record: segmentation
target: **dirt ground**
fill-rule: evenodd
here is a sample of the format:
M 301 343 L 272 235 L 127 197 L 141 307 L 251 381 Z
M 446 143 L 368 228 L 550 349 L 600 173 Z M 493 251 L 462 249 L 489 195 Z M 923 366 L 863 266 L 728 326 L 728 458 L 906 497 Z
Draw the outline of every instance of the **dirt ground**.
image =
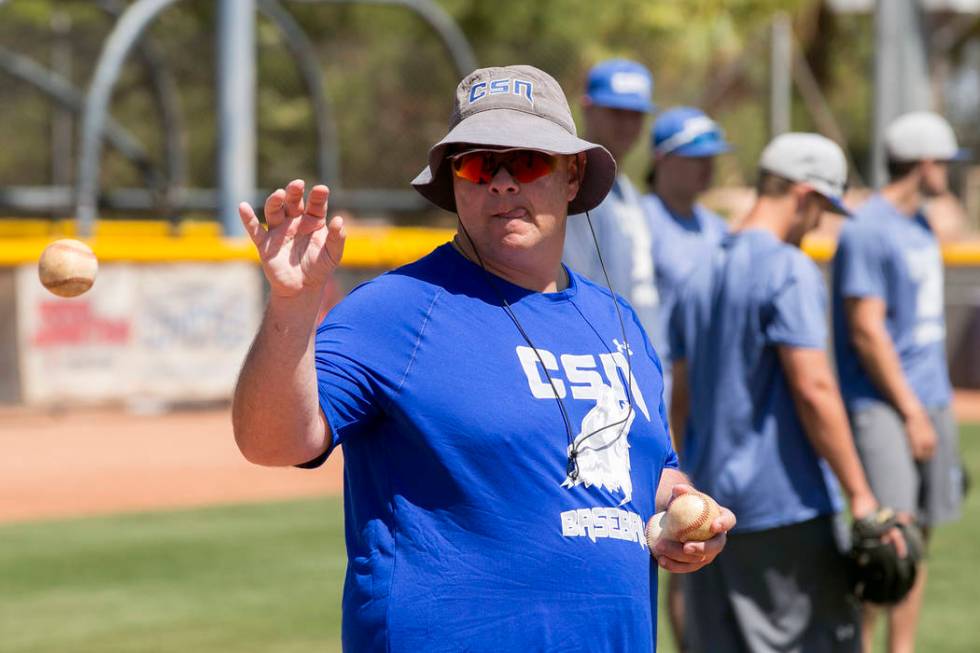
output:
M 258 467 L 245 461 L 235 447 L 228 410 L 178 412 L 151 416 L 129 414 L 119 410 L 80 410 L 57 414 L 6 408 L 0 410 L 0 522 L 17 521 L 288 498 L 340 492 L 342 487 L 342 461 L 338 451 L 318 470 Z
M 77 410 L 59 414 L 8 407 L 0 410 L 0 523 L 7 522 L 314 496 L 342 491 L 342 459 L 338 450 L 320 470 L 261 468 L 244 461 L 234 444 L 228 410 L 186 411 L 151 416 L 130 414 L 119 410 Z M 980 391 L 957 392 L 955 407 L 960 421 L 980 422 Z

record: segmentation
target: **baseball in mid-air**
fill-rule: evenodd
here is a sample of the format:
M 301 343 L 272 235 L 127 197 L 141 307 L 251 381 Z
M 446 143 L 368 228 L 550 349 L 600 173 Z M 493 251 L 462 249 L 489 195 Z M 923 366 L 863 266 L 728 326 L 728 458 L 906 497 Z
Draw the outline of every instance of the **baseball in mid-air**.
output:
M 75 297 L 87 291 L 94 283 L 98 268 L 98 261 L 91 248 L 83 242 L 72 239 L 60 239 L 49 244 L 42 253 L 38 265 L 38 272 L 41 283 L 52 293 L 61 297 Z
M 699 492 L 692 492 L 678 496 L 672 500 L 666 511 L 655 514 L 648 522 L 646 529 L 646 535 L 649 547 L 653 548 L 658 540 L 663 537 L 679 542 L 704 541 L 712 538 L 711 525 L 720 515 L 719 505 L 709 496 Z

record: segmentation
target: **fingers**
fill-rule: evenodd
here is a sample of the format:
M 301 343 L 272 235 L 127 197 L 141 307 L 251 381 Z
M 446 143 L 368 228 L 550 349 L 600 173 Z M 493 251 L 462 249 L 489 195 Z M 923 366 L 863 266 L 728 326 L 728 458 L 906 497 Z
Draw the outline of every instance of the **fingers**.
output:
M 327 233 L 326 242 L 320 254 L 321 262 L 328 264 L 334 269 L 339 266 L 342 256 L 347 234 L 342 216 L 336 216 L 327 224 Z
M 936 433 L 929 418 L 927 413 L 923 413 L 914 419 L 910 420 L 907 424 L 907 429 L 914 458 L 921 461 L 927 460 L 934 455 L 937 439 Z
M 735 515 L 729 509 L 720 506 L 720 515 L 714 521 L 711 526 L 711 532 L 717 534 L 726 532 L 734 528 L 737 522 Z
M 338 215 L 332 218 L 328 225 L 328 240 L 331 240 L 342 243 L 346 240 L 347 234 L 343 217 Z
M 270 229 L 274 228 L 280 224 L 285 220 L 285 205 L 286 191 L 280 188 L 275 191 L 268 196 L 265 202 L 264 209 L 264 215 L 267 223 Z
M 699 545 L 698 551 L 702 553 L 707 560 L 713 560 L 724 548 L 727 542 L 727 533 L 723 532 L 716 535 L 710 539 L 696 544 Z
M 685 494 L 698 492 L 694 487 L 688 484 L 679 483 L 672 486 L 671 491 L 671 496 L 667 503 L 668 507 L 674 499 Z
M 854 520 L 857 521 L 875 513 L 879 508 L 877 501 L 873 494 L 869 492 L 862 492 L 853 494 L 850 500 L 850 504 L 851 514 Z
M 306 202 L 306 207 L 301 222 L 298 227 L 297 232 L 301 234 L 311 233 L 323 227 L 326 215 L 329 195 L 329 189 L 323 185 L 316 185 L 310 192 Z
M 713 541 L 680 543 L 667 540 L 659 541 L 652 552 L 660 567 L 673 573 L 689 573 L 697 570 L 712 562 L 723 545 L 725 535 L 720 535 L 715 538 L 722 544 Z
M 927 425 L 922 431 L 918 439 L 918 446 L 920 457 L 923 460 L 931 458 L 934 453 L 936 442 L 936 437 L 933 430 L 931 429 L 931 425 Z
M 708 564 L 708 562 L 696 562 L 690 563 L 680 562 L 664 557 L 662 557 L 657 559 L 659 566 L 663 569 L 672 573 L 691 573 L 700 569 Z
M 312 233 L 323 226 L 322 221 L 326 218 L 328 204 L 329 190 L 325 185 L 317 185 L 311 190 L 308 200 L 304 202 L 305 182 L 299 178 L 288 183 L 285 189 L 278 189 L 268 196 L 264 207 L 266 222 L 271 230 L 287 220 L 292 220 L 300 217 L 304 218 L 303 222 L 297 226 L 296 231 L 302 234 Z
M 246 202 L 242 202 L 239 206 L 239 215 L 246 232 L 256 246 L 261 246 L 268 234 L 262 226 L 251 205 Z
M 889 542 L 894 546 L 899 557 L 904 559 L 908 554 L 908 549 L 907 544 L 901 532 L 897 528 L 893 528 L 888 531 L 884 537 L 885 540 Z
M 688 542 L 683 544 L 666 540 L 660 540 L 652 552 L 660 567 L 673 573 L 691 573 L 711 563 L 725 546 L 727 535 L 719 534 L 710 540 L 703 542 Z
M 298 179 L 290 182 L 285 189 L 285 217 L 290 219 L 298 217 L 302 215 L 304 211 L 304 195 L 305 181 Z
M 913 458 L 917 461 L 921 461 L 925 459 L 926 455 L 924 448 L 920 442 L 913 442 L 912 448 Z
M 710 563 L 721 553 L 727 542 L 727 532 L 735 526 L 736 522 L 735 516 L 728 508 L 720 507 L 720 515 L 712 522 L 711 531 L 716 534 L 708 540 L 701 542 L 694 541 L 682 543 L 667 539 L 660 539 L 651 550 L 651 554 L 656 558 L 660 567 L 675 573 L 690 573 Z M 674 486 L 681 488 L 675 497 L 693 490 L 690 486 Z
M 320 184 L 313 187 L 308 198 L 305 214 L 319 219 L 325 219 L 327 212 L 327 207 L 329 195 L 329 188 L 324 185 Z
M 916 460 L 923 461 L 929 460 L 934 455 L 935 447 L 934 441 L 926 440 L 920 440 L 915 444 L 913 453 Z
M 707 557 L 705 550 L 705 543 L 701 542 L 692 542 L 682 543 L 671 540 L 662 539 L 655 545 L 652 554 L 659 559 L 663 558 L 672 560 L 676 562 L 687 563 L 704 562 Z
M 912 524 L 916 522 L 916 515 L 912 513 L 901 511 L 902 512 L 897 512 L 895 516 L 898 521 L 906 525 Z

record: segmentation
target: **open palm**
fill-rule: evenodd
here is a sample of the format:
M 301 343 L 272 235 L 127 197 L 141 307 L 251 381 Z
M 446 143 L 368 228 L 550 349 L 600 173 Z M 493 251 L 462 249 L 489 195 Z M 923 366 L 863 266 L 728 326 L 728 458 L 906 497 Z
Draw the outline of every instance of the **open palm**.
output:
M 328 278 L 340 263 L 346 237 L 342 220 L 339 216 L 327 223 L 326 218 L 329 189 L 322 185 L 314 186 L 304 204 L 304 181 L 295 179 L 284 189 L 278 189 L 267 197 L 264 208 L 268 230 L 262 227 L 252 207 L 246 201 L 239 205 L 239 215 L 246 230 L 257 249 L 265 275 L 269 282 L 273 294 L 284 297 L 292 297 L 305 290 L 321 291 Z

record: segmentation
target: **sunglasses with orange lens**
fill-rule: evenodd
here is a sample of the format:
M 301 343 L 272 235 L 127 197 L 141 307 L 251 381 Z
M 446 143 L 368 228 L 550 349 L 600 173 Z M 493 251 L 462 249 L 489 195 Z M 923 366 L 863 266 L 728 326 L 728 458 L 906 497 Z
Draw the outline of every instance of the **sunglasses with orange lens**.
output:
M 451 157 L 452 168 L 455 176 L 475 184 L 487 184 L 494 178 L 501 168 L 505 168 L 516 181 L 523 184 L 532 182 L 553 172 L 557 165 L 557 157 L 540 151 L 523 149 L 511 149 L 507 150 L 470 150 Z

